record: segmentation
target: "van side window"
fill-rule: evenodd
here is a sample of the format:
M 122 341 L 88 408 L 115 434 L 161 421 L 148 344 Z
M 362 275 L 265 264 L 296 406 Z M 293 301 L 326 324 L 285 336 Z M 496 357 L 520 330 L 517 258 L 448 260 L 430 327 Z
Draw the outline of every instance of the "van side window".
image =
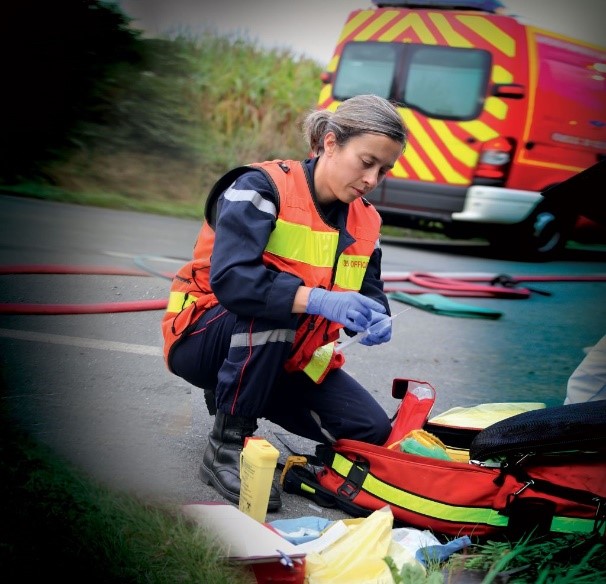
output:
M 349 42 L 344 46 L 336 74 L 333 89 L 334 98 L 341 101 L 358 94 L 373 93 L 395 101 L 404 106 L 415 109 L 430 117 L 441 119 L 468 120 L 475 118 L 482 111 L 491 65 L 491 57 L 489 52 L 483 50 L 401 43 L 371 42 Z

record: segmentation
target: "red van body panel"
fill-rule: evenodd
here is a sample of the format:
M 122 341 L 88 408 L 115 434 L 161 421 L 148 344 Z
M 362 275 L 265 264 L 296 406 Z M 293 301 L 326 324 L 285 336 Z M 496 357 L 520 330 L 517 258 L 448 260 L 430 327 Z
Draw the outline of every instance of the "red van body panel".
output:
M 409 129 L 409 142 L 404 153 L 386 179 L 369 197 L 388 223 L 430 230 L 441 229 L 451 236 L 496 234 L 495 226 L 518 226 L 533 221 L 545 190 L 568 179 L 606 158 L 606 49 L 525 24 L 514 17 L 494 12 L 440 7 L 437 0 L 435 8 L 411 9 L 382 2 L 378 8 L 352 11 L 341 32 L 319 96 L 318 107 L 335 109 L 340 101 L 359 93 L 376 93 L 396 102 Z M 559 218 L 563 228 L 575 220 Z

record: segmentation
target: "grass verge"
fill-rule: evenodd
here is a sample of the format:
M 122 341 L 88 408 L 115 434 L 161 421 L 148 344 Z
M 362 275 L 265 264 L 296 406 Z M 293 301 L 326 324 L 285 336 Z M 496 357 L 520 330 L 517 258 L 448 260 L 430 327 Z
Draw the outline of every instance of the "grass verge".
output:
M 0 562 L 4 582 L 55 581 L 79 581 L 91 584 L 117 582 L 167 584 L 195 582 L 213 584 L 249 584 L 256 581 L 250 573 L 223 560 L 218 543 L 207 533 L 191 524 L 173 507 L 141 501 L 129 495 L 112 492 L 88 480 L 45 448 L 18 431 L 3 417 L 1 430 L 0 455 L 2 518 L 0 522 Z

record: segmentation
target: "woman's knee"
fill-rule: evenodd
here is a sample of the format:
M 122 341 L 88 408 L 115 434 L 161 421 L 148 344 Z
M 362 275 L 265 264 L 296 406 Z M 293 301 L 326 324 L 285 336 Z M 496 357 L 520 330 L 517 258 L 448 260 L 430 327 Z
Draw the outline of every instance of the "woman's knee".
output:
M 379 445 L 383 445 L 386 441 L 391 431 L 391 423 L 389 418 L 386 413 L 381 411 L 369 416 L 365 423 L 359 427 L 354 439 L 373 444 Z

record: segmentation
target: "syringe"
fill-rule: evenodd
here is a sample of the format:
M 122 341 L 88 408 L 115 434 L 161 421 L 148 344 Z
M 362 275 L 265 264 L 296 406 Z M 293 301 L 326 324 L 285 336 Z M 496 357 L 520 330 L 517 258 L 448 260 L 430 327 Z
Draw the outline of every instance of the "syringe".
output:
M 387 320 L 393 321 L 397 317 L 411 309 L 413 307 L 408 307 L 394 315 L 382 320 L 377 322 L 373 325 L 364 331 L 360 332 L 353 336 L 338 344 L 335 350 L 342 352 L 346 348 L 352 345 L 361 341 L 372 332 L 372 330 L 376 328 L 379 329 L 384 325 Z

